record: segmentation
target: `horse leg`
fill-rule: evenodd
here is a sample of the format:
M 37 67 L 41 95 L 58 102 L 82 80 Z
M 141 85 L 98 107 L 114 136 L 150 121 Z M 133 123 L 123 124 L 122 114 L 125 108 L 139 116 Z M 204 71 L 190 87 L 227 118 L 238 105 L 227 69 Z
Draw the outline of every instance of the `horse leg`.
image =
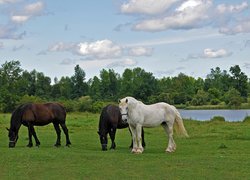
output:
M 173 138 L 173 123 L 168 122 L 167 124 L 162 124 L 162 126 L 165 130 L 167 134 L 169 139 L 168 146 L 166 150 L 166 152 L 174 152 L 176 149 L 176 145 Z
M 68 129 L 65 123 L 60 123 L 61 126 L 63 130 L 66 137 L 66 146 L 70 146 L 71 144 L 69 137 L 68 130 Z
M 53 145 L 57 147 L 61 146 L 61 131 L 59 125 L 59 123 L 54 122 L 53 124 L 54 126 L 55 131 L 56 129 L 57 136 L 57 140 L 55 145 Z
M 132 149 L 133 147 L 133 138 L 132 138 L 131 139 L 131 145 L 128 147 Z M 132 137 L 132 134 L 130 127 L 129 130 L 131 137 Z
M 28 147 L 32 147 L 33 145 L 32 141 L 32 137 L 31 126 L 33 125 L 28 124 L 28 132 L 29 142 L 27 146 Z
M 142 141 L 141 133 L 142 135 L 142 125 L 138 124 L 137 124 L 136 128 L 136 132 L 137 144 L 138 148 L 137 149 L 137 153 L 142 153 L 144 149 L 143 150 L 142 144 L 141 140 Z
M 115 149 L 116 147 L 115 141 L 116 127 L 112 127 L 109 132 L 109 133 L 111 140 L 112 143 L 110 149 Z
M 144 128 L 142 126 L 141 138 L 142 136 L 142 147 L 145 148 L 146 144 L 144 138 Z
M 138 146 L 137 145 L 136 132 L 136 128 L 134 126 L 130 125 L 129 126 L 130 130 L 132 134 L 133 146 L 132 150 L 131 151 L 132 153 L 136 153 L 137 151 Z
M 39 138 L 38 140 L 33 124 L 30 128 L 31 132 L 31 133 L 33 136 L 36 142 L 36 146 L 39 146 L 40 144 Z

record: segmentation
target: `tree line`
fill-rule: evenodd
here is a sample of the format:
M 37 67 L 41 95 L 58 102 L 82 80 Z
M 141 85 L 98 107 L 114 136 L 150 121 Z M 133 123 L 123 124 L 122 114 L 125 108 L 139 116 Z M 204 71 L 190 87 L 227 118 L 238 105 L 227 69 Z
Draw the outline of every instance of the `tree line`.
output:
M 228 71 L 222 70 L 218 67 L 214 68 L 205 78 L 195 78 L 181 73 L 177 76 L 171 77 L 156 78 L 153 74 L 139 67 L 132 69 L 125 69 L 122 74 L 118 74 L 112 69 L 102 69 L 99 75 L 87 80 L 85 72 L 78 64 L 74 68 L 74 74 L 70 77 L 66 76 L 59 78 L 54 78 L 53 83 L 50 77 L 46 76 L 43 72 L 39 72 L 35 70 L 28 71 L 21 68 L 21 62 L 12 60 L 14 61 L 7 61 L 0 66 L 0 112 L 11 112 L 19 104 L 30 102 L 38 102 L 57 101 L 63 103 L 66 107 L 68 111 L 84 111 L 99 112 L 105 103 L 116 102 L 119 98 L 127 96 L 132 96 L 146 103 L 153 103 L 162 101 L 182 107 L 189 106 L 216 105 L 221 105 L 224 107 L 240 107 L 241 103 L 249 104 L 250 86 L 250 81 L 246 74 L 242 72 L 239 65 L 232 66 Z

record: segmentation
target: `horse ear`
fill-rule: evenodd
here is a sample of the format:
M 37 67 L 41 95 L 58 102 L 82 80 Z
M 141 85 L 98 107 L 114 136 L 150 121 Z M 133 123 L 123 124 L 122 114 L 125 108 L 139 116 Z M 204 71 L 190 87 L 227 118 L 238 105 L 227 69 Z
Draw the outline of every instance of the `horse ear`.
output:
M 10 131 L 9 128 L 6 127 L 7 131 Z
M 128 99 L 126 99 L 126 103 L 128 103 Z

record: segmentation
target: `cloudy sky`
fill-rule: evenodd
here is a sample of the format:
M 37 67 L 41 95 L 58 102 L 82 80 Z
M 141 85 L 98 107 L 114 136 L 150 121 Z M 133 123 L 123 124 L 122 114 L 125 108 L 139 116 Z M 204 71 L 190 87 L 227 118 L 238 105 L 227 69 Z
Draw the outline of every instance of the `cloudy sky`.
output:
M 238 64 L 245 73 L 250 77 L 250 0 L 244 0 L 117 0 L 37 0 L 0 0 L 0 64 L 12 60 L 19 60 L 23 69 L 30 71 L 34 69 L 52 78 L 74 75 L 74 68 L 78 63 L 86 73 L 87 79 L 99 74 L 101 69 L 112 69 L 121 74 L 125 68 L 131 68 L 140 67 L 160 78 L 164 76 L 176 76 L 181 72 L 191 76 L 204 78 L 210 72 L 211 68 L 219 67 L 228 71 L 230 67 Z

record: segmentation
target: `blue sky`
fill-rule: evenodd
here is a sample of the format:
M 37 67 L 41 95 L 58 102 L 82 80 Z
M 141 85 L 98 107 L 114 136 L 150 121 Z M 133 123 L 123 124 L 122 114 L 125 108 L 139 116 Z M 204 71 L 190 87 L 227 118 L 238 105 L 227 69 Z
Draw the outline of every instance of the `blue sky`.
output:
M 218 67 L 228 71 L 231 66 L 238 65 L 250 77 L 250 2 L 246 0 L 155 0 L 86 0 L 82 1 L 48 0 L 0 0 L 0 64 L 12 60 L 19 60 L 23 69 L 30 71 L 34 69 L 52 78 L 66 76 L 73 76 L 75 67 L 78 63 L 86 73 L 87 79 L 99 74 L 102 69 L 113 69 L 120 74 L 127 68 L 140 67 L 160 78 L 164 76 L 176 76 L 181 72 L 191 76 L 205 78 L 212 68 Z

